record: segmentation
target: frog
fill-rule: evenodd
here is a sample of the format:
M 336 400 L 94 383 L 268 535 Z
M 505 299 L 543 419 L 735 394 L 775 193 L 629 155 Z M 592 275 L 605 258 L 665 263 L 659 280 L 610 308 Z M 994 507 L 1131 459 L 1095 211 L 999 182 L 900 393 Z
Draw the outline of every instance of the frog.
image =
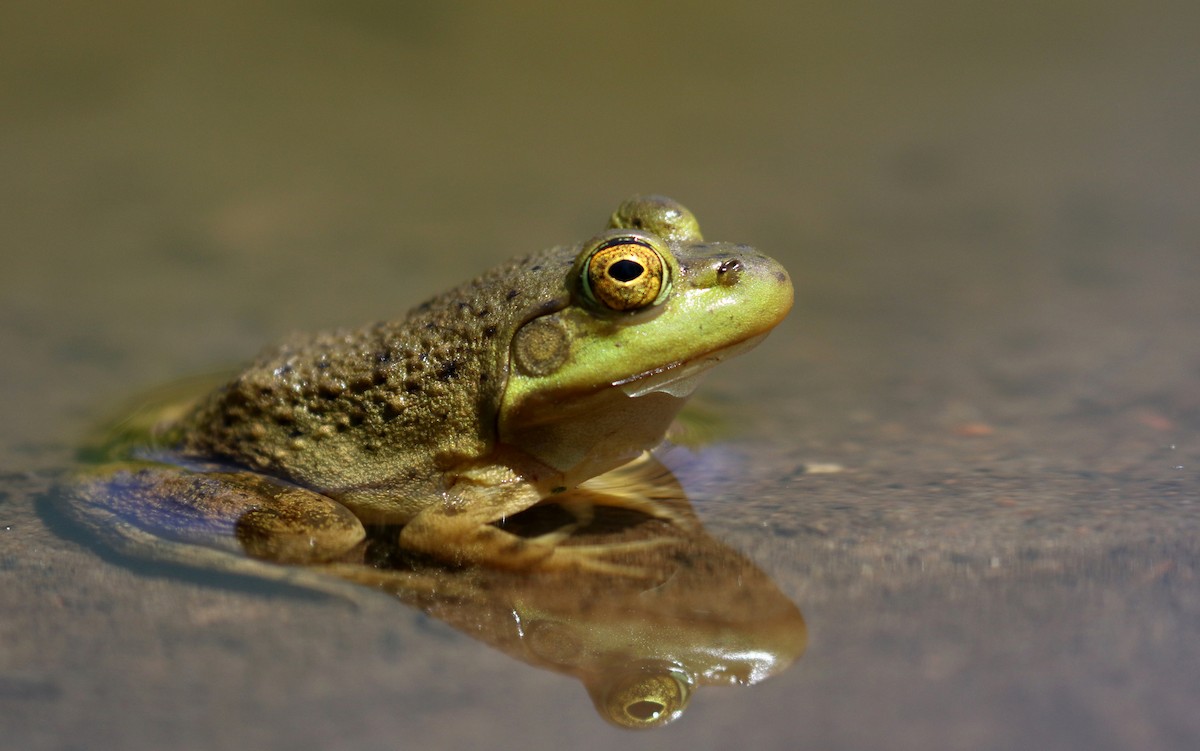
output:
M 580 569 L 621 573 L 609 547 L 563 544 L 600 503 L 668 520 L 671 513 L 637 494 L 589 495 L 586 504 L 570 490 L 636 460 L 661 442 L 701 378 L 716 364 L 756 347 L 785 317 L 793 305 L 792 280 L 780 263 L 746 244 L 705 241 L 693 212 L 669 197 L 639 194 L 620 203 L 602 230 L 587 240 L 521 255 L 415 306 L 397 320 L 292 337 L 266 349 L 245 368 L 210 388 L 192 388 L 144 402 L 93 446 L 67 500 L 68 512 L 97 533 L 152 557 L 189 560 L 179 546 L 197 545 L 256 560 L 287 564 L 317 564 L 348 559 L 370 528 L 394 529 L 400 548 L 449 564 L 523 571 Z M 523 536 L 504 530 L 504 520 L 537 505 L 561 503 L 572 521 L 538 535 Z

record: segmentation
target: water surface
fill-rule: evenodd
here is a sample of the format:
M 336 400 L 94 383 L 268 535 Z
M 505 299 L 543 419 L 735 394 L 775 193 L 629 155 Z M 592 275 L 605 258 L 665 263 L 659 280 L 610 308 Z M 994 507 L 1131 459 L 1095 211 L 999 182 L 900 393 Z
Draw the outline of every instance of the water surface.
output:
M 684 748 L 1194 748 L 1200 736 L 1200 536 L 1200 224 L 1194 206 L 1200 184 L 1200 71 L 1192 3 L 1011 3 L 985 11 L 945 2 L 695 9 L 691 4 L 526 5 L 518 11 L 465 2 L 422 7 L 363 1 L 166 8 L 142 3 L 7 5 L 0 12 L 0 181 L 5 267 L 0 280 L 0 406 L 0 718 L 6 747 L 28 749 L 513 747 Z M 35 509 L 89 427 L 139 389 L 239 362 L 285 332 L 383 319 L 511 254 L 592 235 L 619 200 L 635 192 L 667 192 L 692 208 L 709 238 L 752 243 L 783 261 L 797 284 L 796 310 L 758 350 L 715 371 L 702 393 L 731 428 L 716 444 L 667 456 L 708 534 L 768 575 L 807 622 L 807 652 L 792 668 L 752 688 L 703 690 L 674 726 L 640 735 L 607 726 L 574 678 L 533 668 L 383 595 L 364 606 L 126 563 L 49 527 Z

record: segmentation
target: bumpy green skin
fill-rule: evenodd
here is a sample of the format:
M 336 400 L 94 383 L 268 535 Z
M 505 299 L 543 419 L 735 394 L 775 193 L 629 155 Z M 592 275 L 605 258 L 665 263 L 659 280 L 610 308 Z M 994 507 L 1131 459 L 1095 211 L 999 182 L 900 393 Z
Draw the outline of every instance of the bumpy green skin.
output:
M 164 439 L 188 456 L 219 459 L 290 480 L 338 499 L 358 494 L 389 495 L 395 507 L 380 520 L 404 520 L 442 491 L 442 472 L 488 456 L 495 442 L 497 409 L 509 368 L 509 345 L 517 329 L 533 317 L 564 308 L 570 300 L 567 278 L 579 249 L 561 246 L 510 261 L 411 310 L 403 320 L 297 338 L 265 352 L 241 374 L 204 400 L 197 409 L 173 427 Z

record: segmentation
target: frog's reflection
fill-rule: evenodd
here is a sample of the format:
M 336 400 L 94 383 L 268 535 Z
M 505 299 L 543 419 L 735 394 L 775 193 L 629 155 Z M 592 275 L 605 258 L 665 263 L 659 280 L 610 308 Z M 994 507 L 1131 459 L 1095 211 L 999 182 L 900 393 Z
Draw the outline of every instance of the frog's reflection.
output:
M 805 650 L 807 634 L 802 614 L 750 560 L 704 533 L 675 477 L 658 462 L 648 459 L 580 487 L 566 502 L 587 507 L 589 494 L 639 493 L 661 505 L 671 520 L 618 511 L 597 518 L 562 543 L 611 547 L 613 572 L 516 573 L 482 568 L 454 569 L 408 556 L 389 543 L 395 536 L 374 535 L 363 548 L 363 563 L 338 563 L 319 567 L 356 582 L 379 587 L 436 618 L 529 664 L 573 675 L 584 684 L 602 717 L 617 725 L 632 728 L 657 727 L 681 716 L 694 689 L 702 685 L 751 685 L 785 669 Z M 563 521 L 552 505 L 510 519 L 509 530 L 537 535 Z
M 590 547 L 580 568 L 514 572 L 487 567 L 453 567 L 442 561 L 416 556 L 398 546 L 395 527 L 370 530 L 367 539 L 335 561 L 302 565 L 307 534 L 301 527 L 288 536 L 263 537 L 264 525 L 247 518 L 259 512 L 256 503 L 232 516 L 222 516 L 237 504 L 204 505 L 205 496 L 194 491 L 214 475 L 203 474 L 200 484 L 154 464 L 83 476 L 75 493 L 89 502 L 66 504 L 67 512 L 118 550 L 139 558 L 292 583 L 307 588 L 361 596 L 364 591 L 327 575 L 383 590 L 438 619 L 529 664 L 575 676 L 585 685 L 602 717 L 618 725 L 633 728 L 657 727 L 682 715 L 695 688 L 704 685 L 750 685 L 787 668 L 806 649 L 806 627 L 800 612 L 751 561 L 705 533 L 674 474 L 647 454 L 642 458 L 505 521 L 506 530 L 523 536 L 552 535 L 561 545 Z M 178 496 L 161 492 L 179 484 Z

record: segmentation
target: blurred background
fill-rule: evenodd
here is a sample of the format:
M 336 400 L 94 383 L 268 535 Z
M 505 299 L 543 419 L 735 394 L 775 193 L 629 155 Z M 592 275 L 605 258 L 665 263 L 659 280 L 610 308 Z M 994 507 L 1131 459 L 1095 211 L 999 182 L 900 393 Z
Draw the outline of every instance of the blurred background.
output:
M 1200 402 L 1200 218 L 1200 61 L 1195 3 L 1154 1 L 697 3 L 420 3 L 365 0 L 185 4 L 9 0 L 0 7 L 0 275 L 0 442 L 3 609 L 0 637 L 0 715 L 14 748 L 179 747 L 379 748 L 491 738 L 493 747 L 546 747 L 572 732 L 572 746 L 908 748 L 1192 748 L 1200 737 L 1197 563 Z M 698 455 L 685 482 L 710 531 L 756 560 L 804 610 L 812 631 L 809 656 L 783 678 L 704 705 L 656 736 L 626 736 L 599 723 L 581 695 L 560 698 L 560 683 L 410 615 L 368 625 L 343 613 L 129 572 L 49 533 L 32 507 L 92 424 L 141 388 L 238 363 L 286 332 L 383 320 L 511 255 L 589 237 L 628 194 L 669 194 L 695 211 L 707 238 L 752 243 L 784 262 L 797 284 L 795 312 L 759 350 L 714 372 L 710 392 L 735 427 L 729 440 Z M 842 473 L 805 475 L 813 463 L 842 466 Z M 271 661 L 274 649 L 292 660 L 292 674 Z

